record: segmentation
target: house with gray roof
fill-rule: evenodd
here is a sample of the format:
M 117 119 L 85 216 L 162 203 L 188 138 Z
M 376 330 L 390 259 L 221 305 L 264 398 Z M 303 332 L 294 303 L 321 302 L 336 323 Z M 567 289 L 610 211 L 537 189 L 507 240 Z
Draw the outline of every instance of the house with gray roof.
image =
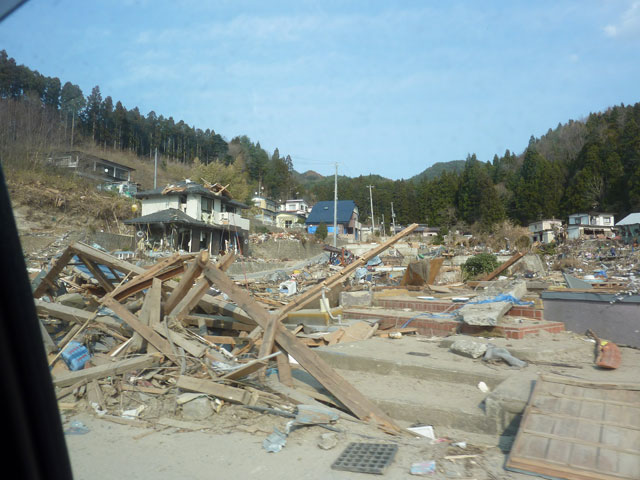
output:
M 359 213 L 358 208 L 353 200 L 341 200 L 337 202 L 337 232 L 338 236 L 352 237 L 355 241 L 360 239 L 361 225 L 359 222 Z M 334 216 L 334 201 L 322 201 L 315 204 L 305 222 L 308 233 L 313 234 L 321 223 L 325 224 L 329 233 L 333 234 Z
M 616 226 L 623 241 L 627 244 L 635 244 L 640 242 L 640 213 L 631 213 L 618 222 Z
M 208 184 L 204 185 L 188 180 L 176 184 L 137 193 L 135 197 L 141 200 L 141 216 L 123 222 L 135 227 L 137 236 L 147 241 L 150 245 L 165 249 L 195 252 L 205 249 L 214 255 L 231 250 L 241 253 L 245 251 L 248 240 L 250 221 L 242 215 L 242 210 L 250 208 L 245 204 L 234 199 L 226 188 L 218 184 Z

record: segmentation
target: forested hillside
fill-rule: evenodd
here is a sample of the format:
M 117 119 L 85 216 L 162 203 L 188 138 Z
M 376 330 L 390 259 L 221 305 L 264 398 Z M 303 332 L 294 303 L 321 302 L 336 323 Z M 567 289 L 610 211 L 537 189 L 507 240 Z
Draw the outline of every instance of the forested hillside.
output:
M 618 219 L 630 212 L 640 210 L 640 104 L 615 106 L 604 112 L 593 113 L 583 120 L 571 120 L 552 129 L 540 138 L 531 138 L 524 152 L 516 154 L 509 151 L 486 162 L 479 161 L 472 152 L 465 161 L 437 163 L 409 180 L 391 180 L 375 175 L 352 178 L 340 176 L 338 182 L 339 199 L 353 199 L 360 208 L 362 222 L 370 222 L 369 185 L 374 185 L 372 192 L 376 224 L 384 217 L 386 226 L 390 224 L 392 203 L 397 223 L 424 222 L 432 226 L 475 225 L 486 231 L 505 218 L 524 225 L 534 220 L 553 217 L 564 219 L 571 212 L 597 210 L 614 213 Z M 151 161 L 156 148 L 163 161 L 177 161 L 192 169 L 196 180 L 201 176 L 231 184 L 230 189 L 237 198 L 247 200 L 257 191 L 276 200 L 297 196 L 312 201 L 334 199 L 334 176 L 323 177 L 314 172 L 296 173 L 290 155 L 281 155 L 278 149 L 271 153 L 241 134 L 228 141 L 212 129 L 202 129 L 153 112 L 143 115 L 137 107 L 129 109 L 109 96 L 103 97 L 98 85 L 87 95 L 76 85 L 46 76 L 17 63 L 0 50 L 0 159 L 5 166 L 28 168 L 56 150 L 75 149 L 84 145 L 110 152 L 126 152 Z M 425 157 L 424 165 L 433 161 Z

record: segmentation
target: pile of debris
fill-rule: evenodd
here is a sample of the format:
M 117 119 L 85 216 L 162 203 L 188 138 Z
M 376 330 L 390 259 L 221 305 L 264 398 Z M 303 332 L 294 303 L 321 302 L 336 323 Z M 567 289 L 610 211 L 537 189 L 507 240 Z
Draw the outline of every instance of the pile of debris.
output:
M 81 397 L 100 415 L 112 418 L 138 418 L 145 406 L 128 400 L 124 393 L 134 391 L 161 397 L 173 391 L 178 406 L 203 394 L 215 399 L 218 408 L 227 403 L 269 408 L 300 402 L 292 391 L 291 359 L 317 380 L 332 396 L 319 395 L 342 415 L 352 415 L 363 421 L 376 424 L 386 432 L 396 434 L 404 432 L 384 412 L 343 379 L 293 332 L 283 325 L 282 320 L 346 280 L 357 268 L 411 231 L 415 225 L 333 275 L 308 288 L 274 311 L 271 302 L 261 302 L 224 273 L 234 260 L 234 254 L 227 254 L 214 263 L 205 250 L 197 254 L 175 254 L 146 268 L 138 266 L 82 243 L 75 243 L 68 247 L 33 279 L 32 286 L 58 398 L 63 404 L 76 404 Z M 335 334 L 334 342 L 350 336 L 347 329 Z M 277 379 L 266 371 L 273 365 L 277 370 Z M 367 336 L 376 332 L 367 326 Z

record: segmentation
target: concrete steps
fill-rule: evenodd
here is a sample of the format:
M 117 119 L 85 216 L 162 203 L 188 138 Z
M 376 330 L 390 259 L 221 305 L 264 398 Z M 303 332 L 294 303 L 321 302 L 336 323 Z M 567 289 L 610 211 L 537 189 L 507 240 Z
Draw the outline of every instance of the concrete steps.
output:
M 409 339 L 396 342 L 383 339 L 372 339 L 368 341 L 313 349 L 341 375 L 368 398 L 382 408 L 390 417 L 408 424 L 418 423 L 432 425 L 438 429 L 450 429 L 497 437 L 503 433 L 505 423 L 512 419 L 501 411 L 500 404 L 491 403 L 490 415 L 486 414 L 485 401 L 489 395 L 478 388 L 478 382 L 483 382 L 494 392 L 514 371 L 507 369 L 493 370 L 481 363 L 449 353 L 447 349 L 438 347 L 438 343 Z
M 483 404 L 486 394 L 480 391 L 477 387 L 462 383 L 458 384 L 433 380 L 427 380 L 401 375 L 381 375 L 373 373 L 337 369 L 338 373 L 395 420 L 401 420 L 412 424 L 416 423 L 432 425 L 437 429 L 443 427 L 483 434 L 498 435 L 496 422 L 485 415 Z

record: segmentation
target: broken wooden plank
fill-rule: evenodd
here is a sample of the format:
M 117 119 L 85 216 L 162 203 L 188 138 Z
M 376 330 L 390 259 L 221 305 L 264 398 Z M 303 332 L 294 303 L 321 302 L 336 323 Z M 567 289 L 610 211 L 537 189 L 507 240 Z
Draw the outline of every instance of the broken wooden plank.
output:
M 228 380 L 235 380 L 249 375 L 256 372 L 267 365 L 269 360 L 275 356 L 280 356 L 282 352 L 278 351 L 272 354 L 265 357 L 256 359 L 251 361 L 236 369 L 222 376 L 221 379 Z
M 275 347 L 282 353 L 276 357 L 278 372 L 278 377 L 281 383 L 286 386 L 291 387 L 293 386 L 293 379 L 290 362 L 289 363 L 288 355 L 286 352 L 278 347 Z
M 166 323 L 163 322 L 152 325 L 155 331 L 162 336 L 171 340 L 176 345 L 180 346 L 187 352 L 197 358 L 203 357 L 207 350 L 207 347 L 199 343 L 193 341 L 187 338 L 182 334 L 167 328 Z
M 381 409 L 366 398 L 356 389 L 333 370 L 329 364 L 307 347 L 294 335 L 278 322 L 275 335 L 276 342 L 331 393 L 360 419 L 374 421 L 381 427 L 389 432 L 398 433 L 402 431 Z M 221 271 L 215 268 L 206 268 L 204 274 L 210 279 L 258 323 L 264 330 L 267 326 L 269 315 L 245 290 L 239 287 Z
M 101 270 L 98 264 L 97 264 L 82 254 L 78 254 L 79 259 L 84 263 L 87 268 L 100 285 L 107 293 L 112 292 L 115 288 L 112 283 L 105 275 Z
M 381 245 L 368 251 L 359 258 L 333 276 L 326 279 L 294 299 L 288 304 L 277 312 L 278 319 L 284 319 L 288 313 L 299 309 L 316 299 L 322 294 L 323 289 L 327 288 L 331 289 L 346 279 L 352 273 L 371 259 L 378 255 L 403 238 L 415 230 L 419 224 L 412 224 Z
M 109 297 L 104 300 L 104 304 L 109 308 L 140 335 L 174 363 L 178 363 L 177 359 L 168 341 L 160 336 L 149 326 L 144 324 L 133 314 L 117 301 L 114 299 Z
M 177 286 L 171 293 L 165 304 L 164 308 L 167 315 L 170 315 L 173 310 L 193 285 L 198 276 L 199 276 L 209 260 L 209 254 L 207 250 L 202 250 L 194 260 L 189 265 L 182 276 Z
M 91 367 L 54 376 L 53 381 L 54 386 L 59 387 L 66 387 L 82 381 L 88 381 L 101 379 L 110 376 L 122 374 L 158 365 L 160 358 L 156 355 L 145 355 L 115 362 L 95 367 Z
M 121 301 L 136 292 L 124 293 L 143 283 L 152 279 L 165 269 L 175 265 L 180 262 L 183 262 L 187 256 L 182 256 L 178 254 L 175 254 L 156 263 L 144 272 L 137 275 L 126 283 L 121 285 L 111 293 L 113 297 Z
M 200 393 L 204 393 L 233 403 L 246 404 L 251 403 L 252 396 L 249 392 L 242 389 L 216 383 L 210 380 L 205 380 L 183 375 L 178 378 L 176 386 L 181 389 Z
M 479 281 L 488 281 L 493 279 L 505 270 L 514 264 L 526 254 L 518 252 L 515 254 L 505 262 L 503 263 L 494 270 L 485 276 L 479 279 Z
M 34 298 L 40 298 L 53 284 L 54 279 L 55 279 L 74 256 L 74 253 L 69 247 L 62 252 L 59 258 L 52 259 L 48 267 L 36 277 L 32 283 L 33 294 Z

